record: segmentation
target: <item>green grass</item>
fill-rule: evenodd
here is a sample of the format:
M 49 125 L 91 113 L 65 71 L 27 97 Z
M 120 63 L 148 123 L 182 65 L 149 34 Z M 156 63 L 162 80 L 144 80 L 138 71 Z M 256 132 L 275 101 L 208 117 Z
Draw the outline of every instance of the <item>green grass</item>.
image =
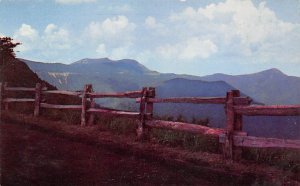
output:
M 182 147 L 191 151 L 202 151 L 216 153 L 220 153 L 218 139 L 201 135 L 196 135 L 185 132 L 179 132 L 162 129 L 152 129 L 149 133 L 150 139 L 155 142 L 175 147 Z M 291 173 L 291 175 L 300 175 L 300 151 L 287 149 L 270 149 L 248 148 L 243 148 L 242 158 L 244 159 L 264 164 L 278 167 Z M 135 135 L 137 125 L 139 121 L 135 119 L 121 118 L 110 116 L 103 116 L 95 115 L 95 124 L 99 125 L 103 128 L 117 134 L 131 134 Z M 63 121 L 69 124 L 76 125 L 80 125 L 81 111 L 77 111 L 49 109 L 42 109 L 40 114 L 50 120 Z M 33 108 L 32 104 L 22 103 L 10 104 L 9 109 L 26 114 L 33 114 Z M 185 118 L 181 116 L 176 117 L 168 116 L 154 118 L 156 119 L 167 120 L 171 121 L 186 122 Z M 208 118 L 198 119 L 193 118 L 191 123 L 206 126 L 210 123 Z M 300 176 L 295 176 L 295 179 L 300 179 Z
M 300 174 L 300 151 L 298 150 L 284 149 L 269 149 L 249 148 L 244 148 L 243 151 L 243 158 L 249 160 L 256 161 L 254 162 L 262 163 L 277 167 L 284 170 L 289 171 L 292 173 Z
M 101 125 L 104 129 L 110 130 L 115 133 L 120 134 L 124 134 L 135 133 L 137 124 L 138 121 L 135 119 L 123 118 L 119 118 L 111 116 L 96 116 L 95 120 L 97 125 Z
M 166 144 L 172 146 L 180 146 L 186 149 L 193 151 L 203 151 L 217 153 L 219 150 L 219 146 L 218 142 L 215 138 L 202 135 L 196 135 L 185 132 L 180 132 L 162 129 L 152 129 L 150 134 L 151 138 L 158 142 L 162 144 Z M 182 115 L 178 115 L 176 118 L 171 116 L 169 116 L 155 117 L 155 119 L 165 120 L 170 121 L 183 122 L 200 125 L 204 126 L 208 126 L 209 122 L 209 118 L 203 118 L 197 119 L 194 117 L 191 122 L 188 122 Z
M 216 153 L 219 151 L 219 145 L 217 140 L 211 137 L 209 137 L 201 135 L 194 135 L 189 133 L 183 132 L 179 132 L 161 129 L 152 129 L 150 134 L 151 138 L 158 142 L 162 144 L 166 144 L 175 147 L 180 146 L 184 148 L 195 152 L 196 151 L 202 151 Z

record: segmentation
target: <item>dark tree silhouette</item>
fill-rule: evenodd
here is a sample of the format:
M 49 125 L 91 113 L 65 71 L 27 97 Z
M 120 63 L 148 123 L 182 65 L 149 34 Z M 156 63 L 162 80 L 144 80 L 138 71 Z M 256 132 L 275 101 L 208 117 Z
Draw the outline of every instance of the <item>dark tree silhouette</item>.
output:
M 14 49 L 15 47 L 21 44 L 22 43 L 14 43 L 12 38 L 8 37 L 0 37 L 0 65 L 2 68 L 7 64 L 11 62 L 15 58 L 15 54 Z
M 48 83 L 48 82 L 41 80 L 38 76 L 38 75 L 31 71 L 31 70 L 27 65 L 26 63 L 21 60 L 17 59 L 15 55 L 15 51 L 14 49 L 21 43 L 15 42 L 14 42 L 12 38 L 8 37 L 0 37 L 0 82 L 4 83 L 4 82 L 8 83 L 8 86 L 15 87 L 32 87 L 36 86 L 36 83 L 40 83 L 45 84 L 46 88 L 47 86 L 49 90 L 55 90 L 56 88 Z M 12 92 L 13 96 L 12 97 L 24 96 L 25 95 L 31 96 L 30 92 L 29 94 L 22 92 Z

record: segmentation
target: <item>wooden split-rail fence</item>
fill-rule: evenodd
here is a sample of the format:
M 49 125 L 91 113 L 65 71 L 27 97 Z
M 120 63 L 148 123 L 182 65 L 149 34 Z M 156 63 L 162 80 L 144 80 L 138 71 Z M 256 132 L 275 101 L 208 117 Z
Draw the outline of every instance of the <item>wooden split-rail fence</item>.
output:
M 266 106 L 258 105 L 251 105 L 251 99 L 248 97 L 241 97 L 239 90 L 228 91 L 226 97 L 200 97 L 158 98 L 155 97 L 155 88 L 151 87 L 136 91 L 117 93 L 108 93 L 94 92 L 91 84 L 85 85 L 83 91 L 77 92 L 58 90 L 48 90 L 39 83 L 37 83 L 35 88 L 19 87 L 8 87 L 6 83 L 0 83 L 0 104 L 4 105 L 4 109 L 8 110 L 8 104 L 14 102 L 30 102 L 34 103 L 34 116 L 38 118 L 41 109 L 60 109 L 81 110 L 81 126 L 92 125 L 94 121 L 95 114 L 106 114 L 121 117 L 139 118 L 137 129 L 137 139 L 142 140 L 147 134 L 148 128 L 156 128 L 187 132 L 190 133 L 211 136 L 217 138 L 222 147 L 223 157 L 229 159 L 238 159 L 241 157 L 242 147 L 267 148 L 283 148 L 300 149 L 300 140 L 281 139 L 260 137 L 248 136 L 246 132 L 243 132 L 243 115 L 250 116 L 264 115 L 265 116 L 300 116 L 300 105 L 270 105 Z M 224 129 L 218 128 L 214 128 L 188 123 L 159 120 L 153 118 L 153 103 L 181 103 L 204 104 L 221 104 L 225 105 L 226 125 Z M 96 106 L 95 98 L 134 98 L 139 105 L 139 112 L 131 112 L 112 109 Z M 45 103 L 41 101 L 44 94 L 58 94 L 81 97 L 82 105 L 61 105 Z M 35 93 L 35 99 L 21 98 L 10 98 L 4 95 L 10 91 L 27 91 Z

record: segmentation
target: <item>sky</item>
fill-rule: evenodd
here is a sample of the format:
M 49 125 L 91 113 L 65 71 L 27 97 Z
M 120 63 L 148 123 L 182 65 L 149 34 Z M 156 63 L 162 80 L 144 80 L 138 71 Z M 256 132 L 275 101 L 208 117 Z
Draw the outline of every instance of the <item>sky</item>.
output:
M 188 0 L 40 0 L 0 0 L 0 36 L 9 36 L 22 43 L 17 49 L 17 57 L 44 62 L 58 62 L 69 64 L 84 58 L 102 58 L 107 57 L 114 60 L 123 59 L 135 59 L 150 69 L 162 72 L 171 72 L 180 74 L 205 75 L 216 73 L 237 74 L 243 74 L 252 73 L 272 68 L 277 68 L 289 75 L 300 76 L 300 0 L 268 0 L 264 1 L 258 0 L 226 0 L 222 1 Z

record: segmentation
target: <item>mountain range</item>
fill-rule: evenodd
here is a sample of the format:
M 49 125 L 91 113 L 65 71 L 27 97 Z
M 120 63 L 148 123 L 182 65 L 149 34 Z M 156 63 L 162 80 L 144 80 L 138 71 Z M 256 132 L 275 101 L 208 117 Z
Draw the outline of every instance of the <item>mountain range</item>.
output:
M 107 58 L 100 59 L 83 59 L 68 65 L 57 63 L 45 63 L 23 60 L 31 69 L 31 70 L 39 75 L 43 79 L 56 86 L 57 88 L 67 90 L 81 90 L 85 84 L 89 83 L 93 84 L 95 90 L 106 92 L 113 92 L 133 90 L 137 90 L 144 86 L 155 86 L 164 81 L 176 78 L 199 79 L 197 76 L 180 75 L 169 73 L 165 74 L 150 70 L 136 61 L 128 59 L 114 61 Z
M 202 77 L 201 79 L 207 81 L 216 81 L 220 80 L 224 81 L 233 86 L 241 90 L 247 94 L 254 98 L 258 101 L 267 104 L 300 104 L 300 78 L 293 76 L 289 76 L 283 73 L 276 68 L 271 69 L 256 73 L 244 75 L 235 75 L 237 76 L 222 74 L 215 74 L 207 76 Z
M 277 69 L 272 69 L 256 73 L 236 76 L 223 74 L 216 74 L 200 77 L 201 76 L 183 75 L 168 73 L 161 73 L 150 70 L 141 64 L 134 60 L 127 59 L 115 61 L 105 58 L 101 59 L 83 59 L 68 65 L 57 63 L 42 63 L 22 59 L 30 68 L 33 72 L 37 73 L 40 78 L 56 86 L 57 88 L 67 90 L 82 90 L 85 84 L 92 83 L 95 91 L 108 92 L 120 92 L 140 89 L 146 86 L 152 86 L 156 87 L 156 97 L 186 97 L 201 96 L 205 97 L 212 96 L 225 96 L 227 91 L 234 89 L 239 89 L 244 96 L 249 96 L 256 102 L 267 104 L 300 104 L 300 78 L 286 75 Z M 257 117 L 245 117 L 244 128 L 250 135 L 258 135 L 270 137 L 289 138 L 300 139 L 300 117 L 268 117 L 261 116 Z M 168 104 L 164 103 L 162 104 L 155 104 L 154 110 L 156 115 L 161 116 L 168 115 L 175 116 L 182 115 L 188 120 L 194 118 L 198 119 L 209 118 L 210 126 L 215 127 L 224 127 L 225 120 L 224 105 L 218 105 Z M 123 108 L 137 109 L 137 105 L 132 100 L 110 99 L 102 99 L 99 103 L 105 106 Z
M 266 104 L 300 104 L 300 77 L 289 76 L 276 69 L 271 69 L 256 73 L 244 75 L 236 75 L 216 74 L 205 76 L 182 75 L 170 73 L 158 73 L 160 72 L 150 70 L 141 64 L 134 60 L 126 59 L 114 61 L 107 58 L 102 58 L 100 59 L 83 59 L 68 65 L 59 63 L 44 63 L 31 61 L 22 59 L 29 67 L 43 79 L 56 86 L 57 88 L 67 90 L 79 90 L 83 88 L 84 84 L 89 83 L 93 84 L 95 90 L 106 92 L 115 92 L 139 89 L 144 86 L 157 86 L 165 81 L 177 78 L 181 78 L 193 80 L 214 81 L 223 81 L 233 87 L 250 96 L 257 101 Z

